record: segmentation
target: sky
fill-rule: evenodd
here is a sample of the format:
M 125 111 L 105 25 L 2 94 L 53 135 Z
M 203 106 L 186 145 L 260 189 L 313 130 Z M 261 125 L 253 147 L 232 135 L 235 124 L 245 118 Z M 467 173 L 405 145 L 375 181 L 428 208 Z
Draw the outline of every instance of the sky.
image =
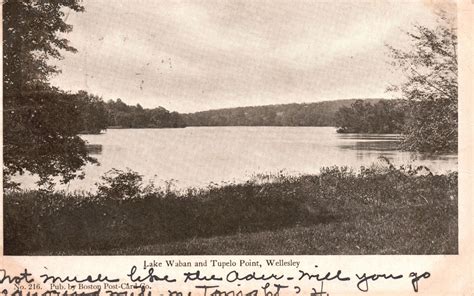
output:
M 389 83 L 400 81 L 400 74 L 393 71 L 388 63 L 386 43 L 399 47 L 406 45 L 405 31 L 411 29 L 414 24 L 432 24 L 434 20 L 433 8 L 424 2 L 380 1 L 268 1 L 206 1 L 102 0 L 84 0 L 85 13 L 67 12 L 67 23 L 73 25 L 73 31 L 66 36 L 77 50 L 76 54 L 65 52 L 62 60 L 53 62 L 63 72 L 51 79 L 52 84 L 69 91 L 85 90 L 106 100 L 119 98 L 128 104 L 140 104 L 148 109 L 160 106 L 172 111 L 191 112 L 229 107 L 308 102 L 354 98 L 371 98 L 392 97 L 385 91 Z

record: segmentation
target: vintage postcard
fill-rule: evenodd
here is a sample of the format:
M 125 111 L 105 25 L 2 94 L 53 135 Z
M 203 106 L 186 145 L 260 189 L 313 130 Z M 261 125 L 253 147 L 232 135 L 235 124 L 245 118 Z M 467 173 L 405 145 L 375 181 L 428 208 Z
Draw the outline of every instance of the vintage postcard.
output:
M 117 0 L 4 0 L 2 4 L 3 35 L 2 144 L 2 251 L 0 263 L 0 292 L 6 295 L 144 295 L 174 296 L 305 295 L 472 295 L 472 233 L 473 123 L 472 115 L 473 47 L 473 3 L 469 1 L 365 1 Z

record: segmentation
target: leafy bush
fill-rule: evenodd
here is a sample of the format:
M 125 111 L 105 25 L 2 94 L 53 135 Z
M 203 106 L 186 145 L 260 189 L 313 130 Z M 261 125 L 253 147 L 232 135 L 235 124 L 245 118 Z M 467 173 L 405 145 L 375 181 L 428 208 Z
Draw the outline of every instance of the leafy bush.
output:
M 104 199 L 110 198 L 118 200 L 124 200 L 138 198 L 152 191 L 152 186 L 150 186 L 143 188 L 143 176 L 139 174 L 128 169 L 124 171 L 116 169 L 111 169 L 113 170 L 108 171 L 105 175 L 101 177 L 102 183 L 96 184 L 98 187 L 97 197 Z

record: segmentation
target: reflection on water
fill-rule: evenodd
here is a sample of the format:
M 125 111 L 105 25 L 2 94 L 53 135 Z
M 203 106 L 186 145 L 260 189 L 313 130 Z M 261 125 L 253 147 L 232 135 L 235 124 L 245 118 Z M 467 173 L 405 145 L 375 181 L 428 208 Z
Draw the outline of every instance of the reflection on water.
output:
M 394 135 L 337 134 L 335 128 L 327 127 L 190 127 L 182 129 L 115 129 L 99 135 L 80 135 L 89 144 L 88 149 L 99 162 L 100 166 L 87 165 L 84 170 L 86 176 L 84 180 L 74 180 L 65 188 L 71 190 L 94 190 L 95 184 L 103 174 L 112 168 L 123 169 L 129 168 L 142 174 L 145 180 L 151 180 L 159 185 L 174 179 L 176 188 L 195 186 L 203 187 L 212 182 L 218 183 L 226 181 L 243 182 L 256 174 L 274 173 L 282 171 L 289 174 L 310 174 L 319 173 L 321 167 L 337 165 L 357 168 L 377 162 L 377 158 L 382 155 L 386 157 L 395 165 L 409 164 L 416 165 L 424 165 L 434 172 L 443 172 L 457 170 L 457 154 L 437 155 L 414 153 L 397 150 L 399 137 Z M 18 180 L 27 187 L 34 188 L 34 178 L 30 176 L 23 176 Z
M 392 151 L 398 149 L 400 142 L 398 141 L 389 140 L 385 141 L 378 140 L 374 141 L 365 141 L 359 142 L 359 141 L 348 144 L 343 144 L 337 145 L 341 149 L 364 150 L 379 151 Z
M 386 141 L 390 140 L 395 141 L 400 141 L 400 136 L 395 134 L 337 134 L 337 137 L 340 139 L 361 140 L 369 140 Z
M 97 144 L 86 144 L 86 148 L 87 152 L 91 155 L 98 155 L 102 154 L 103 145 Z
M 348 141 L 337 145 L 341 149 L 345 149 L 356 150 L 358 157 L 366 157 L 370 155 L 384 156 L 389 159 L 393 159 L 397 158 L 397 155 L 406 154 L 410 161 L 444 161 L 451 164 L 455 158 L 457 163 L 457 154 L 444 154 L 422 153 L 417 153 L 400 151 L 401 136 L 392 134 L 388 135 L 384 134 L 337 134 L 337 138 Z M 381 153 L 369 153 L 369 151 L 379 152 Z

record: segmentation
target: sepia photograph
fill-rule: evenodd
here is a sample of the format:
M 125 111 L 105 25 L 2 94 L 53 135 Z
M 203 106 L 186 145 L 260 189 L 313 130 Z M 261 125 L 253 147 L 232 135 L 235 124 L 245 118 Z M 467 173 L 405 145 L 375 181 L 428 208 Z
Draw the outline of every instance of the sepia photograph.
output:
M 53 256 L 122 255 L 458 255 L 458 55 L 457 10 L 456 1 L 345 1 L 141 0 L 3 0 L 3 248 L 6 255 Z

